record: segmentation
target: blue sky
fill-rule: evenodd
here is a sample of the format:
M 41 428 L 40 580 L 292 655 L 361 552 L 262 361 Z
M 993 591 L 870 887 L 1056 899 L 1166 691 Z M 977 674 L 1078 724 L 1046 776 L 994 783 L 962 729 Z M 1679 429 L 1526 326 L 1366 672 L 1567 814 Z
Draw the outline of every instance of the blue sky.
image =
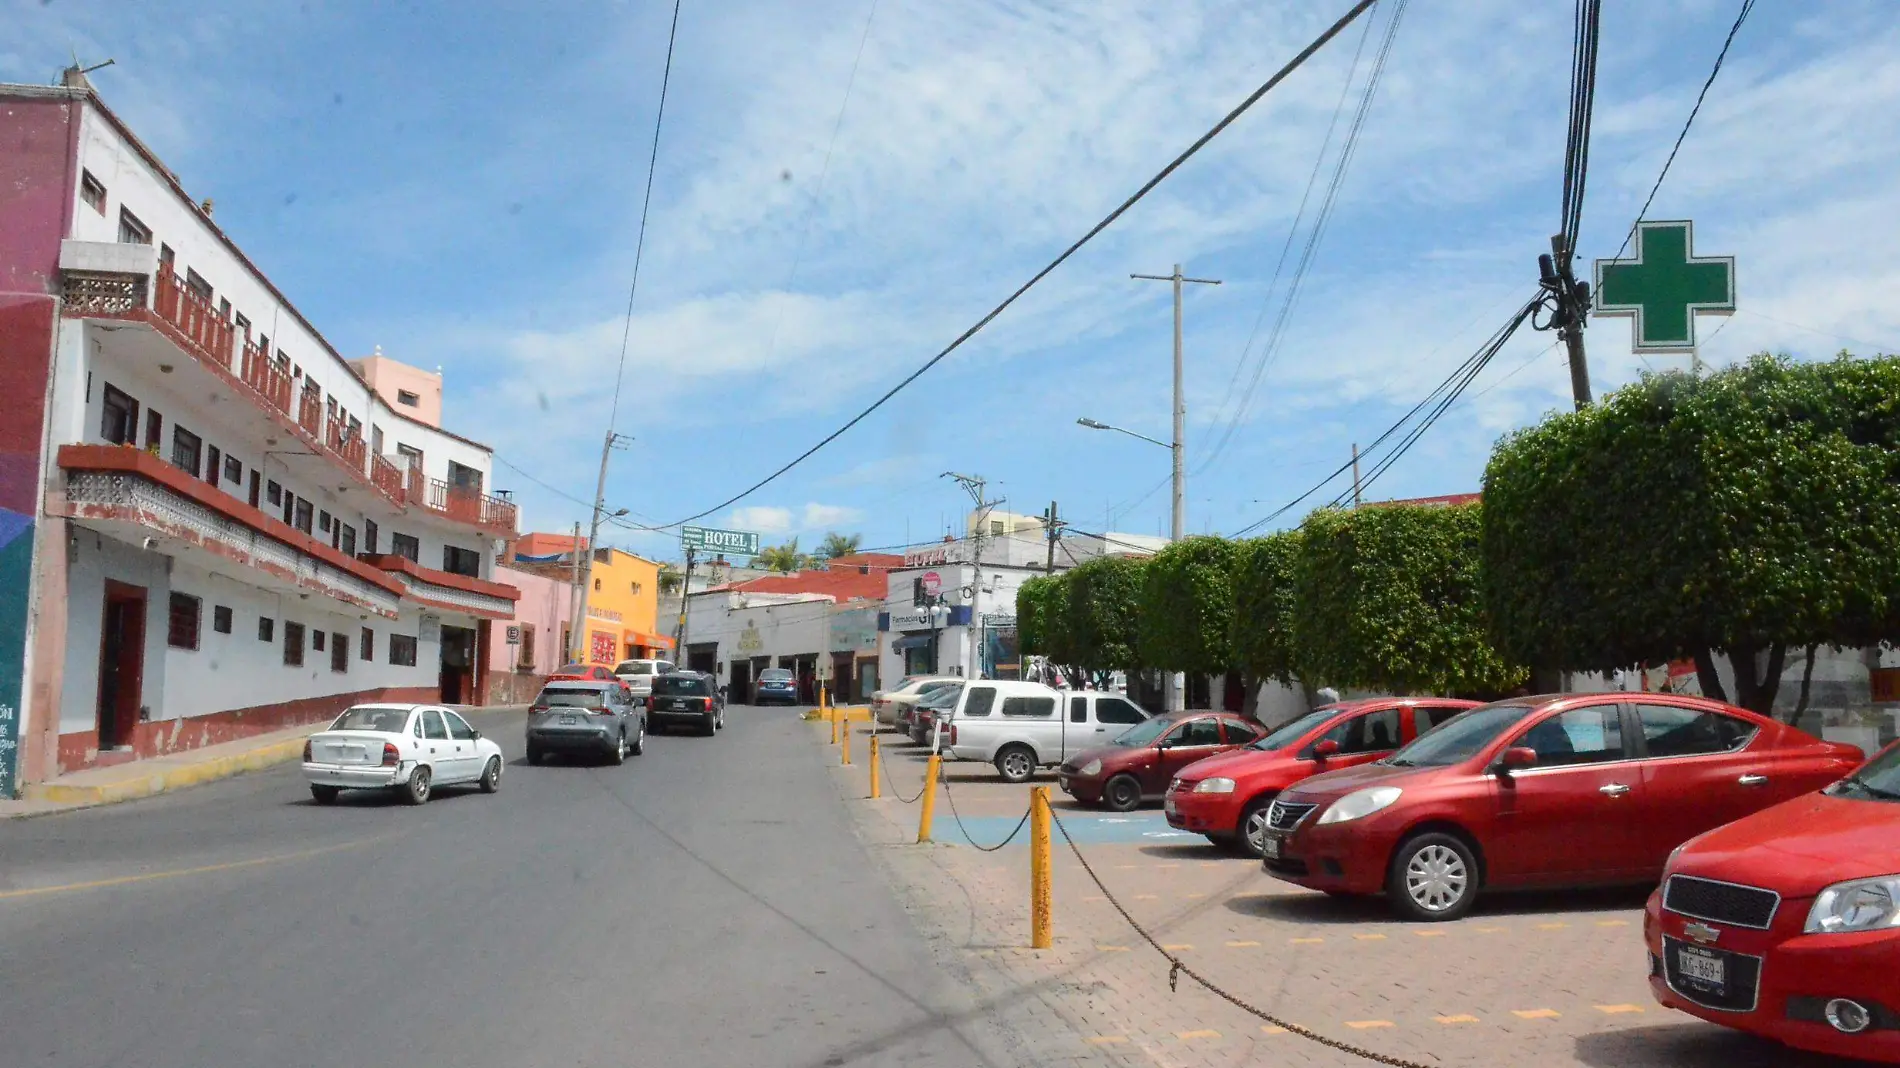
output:
M 932 0 L 686 0 L 680 26 L 618 428 L 636 441 L 615 459 L 609 501 L 653 521 L 672 521 L 717 503 L 807 447 L 942 346 L 1137 186 L 1316 33 L 1345 3 Z M 956 520 L 966 500 L 941 471 L 981 473 L 1014 511 L 1038 512 L 1054 497 L 1079 527 L 1159 533 L 1167 524 L 1167 453 L 1139 440 L 1077 428 L 1080 415 L 1167 437 L 1170 328 L 1167 286 L 1126 277 L 1184 267 L 1226 284 L 1188 294 L 1189 529 L 1234 531 L 1293 497 L 1417 401 L 1527 297 L 1558 215 L 1572 4 L 1555 0 L 1413 0 L 1301 297 L 1255 391 L 1251 330 L 1361 37 L 1355 26 L 1057 274 L 896 400 L 786 478 L 704 521 L 815 541 L 829 528 L 862 533 L 867 546 L 930 539 Z M 573 496 L 591 492 L 619 348 L 670 3 L 278 4 L 5 0 L 0 79 L 46 83 L 69 58 L 117 59 L 94 83 L 337 347 L 445 369 L 447 425 L 494 445 L 500 458 Z M 1695 218 L 1698 252 L 1738 256 L 1738 314 L 1701 322 L 1705 360 L 1720 365 L 1764 348 L 1810 358 L 1900 345 L 1900 269 L 1885 251 L 1900 241 L 1900 26 L 1882 0 L 1760 5 L 1743 31 L 1650 216 Z M 1740 0 L 1607 0 L 1582 258 L 1614 253 L 1720 47 Z M 1497 436 L 1569 404 L 1568 372 L 1549 335 L 1525 331 L 1370 496 L 1424 495 L 1472 490 Z M 1606 319 L 1587 333 L 1599 393 L 1640 374 L 1626 320 Z M 564 529 L 586 509 L 499 464 L 494 485 L 516 491 L 528 529 Z M 615 541 L 665 557 L 671 537 L 621 530 Z M 1396 0 L 1383 0 L 1357 71 L 1362 80 Z

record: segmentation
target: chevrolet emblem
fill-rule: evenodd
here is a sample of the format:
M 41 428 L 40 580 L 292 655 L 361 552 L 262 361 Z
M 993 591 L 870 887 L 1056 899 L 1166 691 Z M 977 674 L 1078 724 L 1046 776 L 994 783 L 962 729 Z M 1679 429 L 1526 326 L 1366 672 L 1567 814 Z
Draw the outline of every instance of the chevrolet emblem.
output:
M 1689 938 L 1700 944 L 1707 945 L 1713 944 L 1720 938 L 1721 930 L 1702 923 L 1692 922 L 1684 925 L 1683 933 Z

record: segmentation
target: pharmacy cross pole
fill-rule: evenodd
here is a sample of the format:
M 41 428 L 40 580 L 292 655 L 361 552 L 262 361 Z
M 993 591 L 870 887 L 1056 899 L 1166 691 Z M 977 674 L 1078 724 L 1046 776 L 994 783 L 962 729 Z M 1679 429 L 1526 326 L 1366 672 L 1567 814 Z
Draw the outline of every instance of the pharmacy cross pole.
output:
M 1695 313 L 1728 314 L 1735 310 L 1734 257 L 1700 257 L 1693 255 L 1693 230 L 1691 221 L 1639 221 L 1635 236 L 1636 258 L 1628 260 L 1598 260 L 1595 264 L 1595 314 L 1634 317 L 1633 348 L 1637 353 L 1693 353 L 1696 346 L 1694 324 Z

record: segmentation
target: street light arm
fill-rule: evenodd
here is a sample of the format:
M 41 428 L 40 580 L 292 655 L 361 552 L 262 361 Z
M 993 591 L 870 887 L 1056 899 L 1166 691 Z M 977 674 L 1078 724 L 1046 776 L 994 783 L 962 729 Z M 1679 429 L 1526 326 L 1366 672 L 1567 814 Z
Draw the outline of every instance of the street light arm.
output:
M 1077 420 L 1078 424 L 1091 429 L 1116 431 L 1168 449 L 1174 448 L 1171 444 L 1125 428 L 1099 422 L 1091 419 L 1084 418 Z

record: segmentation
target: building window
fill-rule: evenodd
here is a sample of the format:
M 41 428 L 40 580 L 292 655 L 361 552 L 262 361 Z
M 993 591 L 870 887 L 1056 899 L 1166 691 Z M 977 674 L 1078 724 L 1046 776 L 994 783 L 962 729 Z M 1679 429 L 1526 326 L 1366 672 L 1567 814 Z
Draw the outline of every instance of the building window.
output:
M 233 627 L 233 610 L 228 606 L 214 606 L 214 631 L 223 634 L 231 634 Z
M 203 475 L 204 480 L 216 486 L 219 480 L 222 466 L 222 453 L 216 446 L 207 446 L 206 453 L 207 461 L 204 466 Z
M 266 483 L 266 499 L 271 506 L 281 505 L 283 492 L 281 485 L 273 479 Z
M 197 650 L 200 643 L 201 599 L 189 595 L 175 592 L 170 595 L 168 629 L 168 645 L 173 648 Z
M 318 529 L 326 533 L 332 532 L 332 515 L 326 510 L 319 510 Z
M 419 540 L 413 536 L 392 532 L 391 545 L 392 553 L 419 564 Z
M 282 509 L 283 521 L 287 526 L 294 525 L 296 498 L 293 493 L 286 491 L 283 495 Z
M 402 466 L 408 469 L 421 470 L 424 464 L 424 455 L 422 451 L 411 446 L 398 443 L 397 448 L 397 455 L 402 461 Z
M 101 435 L 105 441 L 119 445 L 137 445 L 139 403 L 129 395 L 107 383 L 103 392 Z
M 157 410 L 148 407 L 146 411 L 145 436 L 145 449 L 154 455 L 158 454 L 161 442 L 162 416 Z
M 80 190 L 81 200 L 103 216 L 105 212 L 107 193 L 106 187 L 88 171 L 83 170 Z
M 252 508 L 258 508 L 260 503 L 261 487 L 260 475 L 257 471 L 253 470 L 250 475 L 249 483 L 248 502 Z
M 152 232 L 132 213 L 122 208 L 119 217 L 118 243 L 144 245 L 148 246 L 152 244 Z
M 303 624 L 286 621 L 284 629 L 283 662 L 285 666 L 300 667 L 304 664 L 304 639 L 305 629 Z
M 310 637 L 313 651 L 322 652 L 326 651 L 326 633 L 320 629 L 316 629 L 311 632 Z
M 535 663 L 535 629 L 533 625 L 522 625 L 520 632 L 520 641 L 517 665 L 519 671 L 532 671 Z
M 234 319 L 234 324 L 236 329 L 247 342 L 250 340 L 252 324 L 250 320 L 242 313 L 236 313 Z
M 274 640 L 274 619 L 270 617 L 260 617 L 258 628 L 258 640 L 267 643 Z
M 378 554 L 379 528 L 374 521 L 365 519 L 363 535 L 364 545 L 363 551 L 367 554 L 374 555 Z
M 293 525 L 299 530 L 307 534 L 312 533 L 313 506 L 309 500 L 298 499 L 295 505 Z
M 242 465 L 238 459 L 227 455 L 224 461 L 224 469 L 223 476 L 226 481 L 242 484 L 243 479 L 243 470 Z
M 596 578 L 593 582 L 593 587 L 595 592 L 600 592 L 602 589 L 602 579 Z
M 480 572 L 480 554 L 476 551 L 445 544 L 443 569 L 449 573 L 473 577 L 478 577 Z
M 451 488 L 477 493 L 481 492 L 483 484 L 482 471 L 450 460 L 448 467 L 448 480 Z
M 172 463 L 195 477 L 199 473 L 203 452 L 202 440 L 195 434 L 179 426 L 174 426 L 173 444 L 171 458 Z
M 371 428 L 370 449 L 372 455 L 379 456 L 383 455 L 384 435 L 382 429 L 372 424 Z
M 186 288 L 193 294 L 207 303 L 211 301 L 213 294 L 213 289 L 206 279 L 205 279 L 194 270 L 187 268 Z
M 338 541 L 336 547 L 346 556 L 355 557 L 356 553 L 357 536 L 354 528 L 338 521 L 335 526 L 338 533 Z
M 359 658 L 364 661 L 372 661 L 374 657 L 374 632 L 372 628 L 364 627 L 360 630 Z
M 331 670 L 335 673 L 346 673 L 348 669 L 349 655 L 349 648 L 346 635 L 342 633 L 336 633 L 331 636 Z
M 409 635 L 391 634 L 389 638 L 389 663 L 398 666 L 415 666 L 417 661 L 417 638 Z
M 420 401 L 419 394 L 405 390 L 398 390 L 397 395 L 398 403 L 405 406 L 414 407 L 419 407 Z
M 160 243 L 159 262 L 162 270 L 171 271 L 175 265 L 175 252 L 169 245 Z
M 219 317 L 227 323 L 232 321 L 232 305 L 228 298 L 220 299 L 219 306 Z

